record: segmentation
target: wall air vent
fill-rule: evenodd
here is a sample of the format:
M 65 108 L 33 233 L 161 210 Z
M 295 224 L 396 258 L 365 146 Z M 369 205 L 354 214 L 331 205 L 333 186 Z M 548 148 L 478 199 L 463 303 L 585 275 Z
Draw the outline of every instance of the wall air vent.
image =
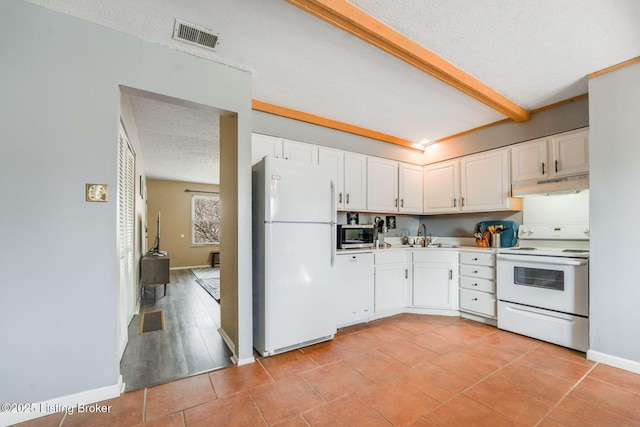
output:
M 176 19 L 175 22 L 173 34 L 173 38 L 214 50 L 218 42 L 218 36 L 211 31 L 184 21 Z

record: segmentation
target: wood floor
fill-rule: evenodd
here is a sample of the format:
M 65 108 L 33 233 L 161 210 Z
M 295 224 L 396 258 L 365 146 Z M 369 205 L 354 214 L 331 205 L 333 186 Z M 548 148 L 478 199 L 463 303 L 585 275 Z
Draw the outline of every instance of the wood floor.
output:
M 162 286 L 156 288 L 158 298 L 155 303 L 144 304 L 141 308 L 141 313 L 159 310 L 163 310 L 165 327 L 164 331 L 140 334 L 140 326 L 141 314 L 135 316 L 129 326 L 129 340 L 120 365 L 126 392 L 176 380 L 231 365 L 231 353 L 218 332 L 220 320 L 220 306 L 208 293 L 197 284 L 196 278 L 189 269 L 171 271 L 171 281 L 167 288 L 167 295 L 162 298 Z

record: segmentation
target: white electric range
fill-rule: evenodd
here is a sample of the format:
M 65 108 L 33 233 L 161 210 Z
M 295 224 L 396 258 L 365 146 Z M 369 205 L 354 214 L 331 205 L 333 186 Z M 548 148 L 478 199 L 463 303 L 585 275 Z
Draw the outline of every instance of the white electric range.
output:
M 581 351 L 588 350 L 589 282 L 588 269 L 589 259 L 589 228 L 587 224 L 574 224 L 570 225 L 522 225 L 519 229 L 519 246 L 498 250 L 497 264 L 498 328 L 507 330 Z

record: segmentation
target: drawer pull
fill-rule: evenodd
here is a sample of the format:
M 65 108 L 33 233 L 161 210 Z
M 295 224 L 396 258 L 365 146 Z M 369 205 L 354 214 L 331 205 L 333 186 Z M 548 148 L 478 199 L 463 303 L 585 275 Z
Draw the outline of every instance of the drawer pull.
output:
M 474 284 L 472 285 L 477 287 L 478 285 L 478 283 L 472 283 Z
M 479 258 L 475 257 L 471 259 L 474 261 L 478 261 L 478 259 Z
M 478 298 L 473 298 L 472 301 L 478 301 Z
M 479 271 L 475 270 L 471 272 L 474 274 L 478 274 L 478 272 Z

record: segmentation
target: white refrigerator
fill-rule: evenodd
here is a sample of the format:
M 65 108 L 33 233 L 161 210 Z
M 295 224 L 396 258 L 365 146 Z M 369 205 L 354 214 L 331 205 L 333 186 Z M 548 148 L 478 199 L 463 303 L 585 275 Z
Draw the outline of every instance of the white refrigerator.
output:
M 332 275 L 336 246 L 335 211 L 335 192 L 330 173 L 322 167 L 269 157 L 265 158 L 253 166 L 253 318 L 254 348 L 263 356 L 273 355 L 315 343 L 332 339 L 336 331 L 336 306 Z

